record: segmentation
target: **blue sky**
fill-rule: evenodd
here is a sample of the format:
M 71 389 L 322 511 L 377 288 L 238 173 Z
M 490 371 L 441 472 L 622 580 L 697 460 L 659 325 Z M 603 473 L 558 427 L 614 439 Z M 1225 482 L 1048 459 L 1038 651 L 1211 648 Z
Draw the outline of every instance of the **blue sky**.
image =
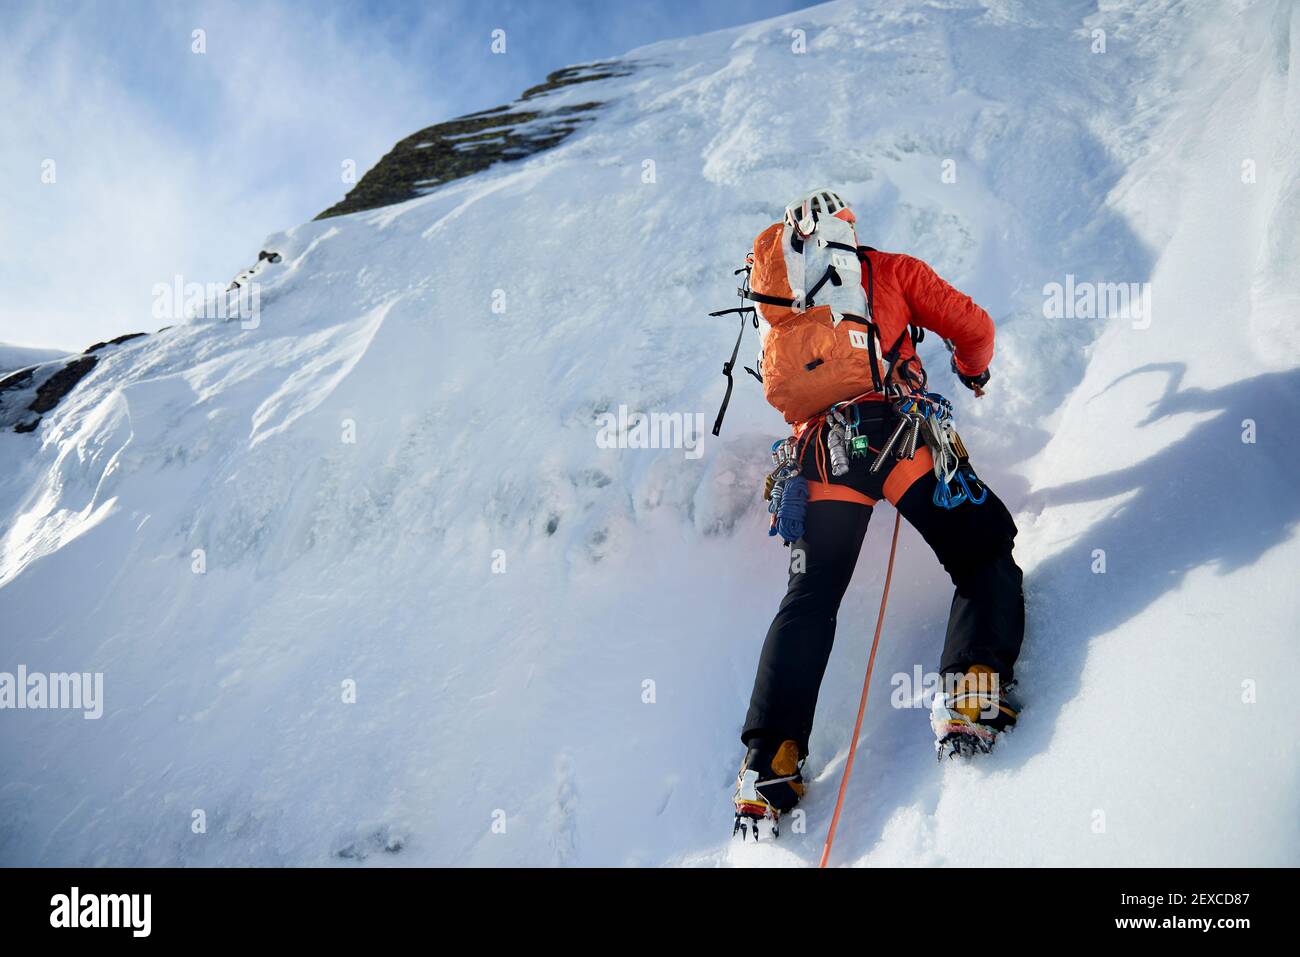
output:
M 0 342 L 81 349 L 95 340 L 159 325 L 150 315 L 152 285 L 182 274 L 186 281 L 223 282 L 254 260 L 264 236 L 313 217 L 347 192 L 339 171 L 347 158 L 364 172 L 402 136 L 439 120 L 508 102 L 554 68 L 620 53 L 646 43 L 751 22 L 810 5 L 802 0 L 671 0 L 643 3 L 578 0 L 390 2 L 100 0 L 95 2 L 7 3 L 0 43 L 0 101 L 6 118 L 0 163 Z M 506 30 L 507 54 L 490 53 L 491 32 Z M 206 31 L 206 54 L 191 52 L 195 29 Z

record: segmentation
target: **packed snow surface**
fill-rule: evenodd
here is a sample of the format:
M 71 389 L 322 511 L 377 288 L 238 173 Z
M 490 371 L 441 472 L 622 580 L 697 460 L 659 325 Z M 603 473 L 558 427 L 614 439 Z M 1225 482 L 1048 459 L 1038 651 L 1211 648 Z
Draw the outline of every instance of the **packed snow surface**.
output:
M 879 596 L 892 510 L 880 506 L 842 612 L 807 768 L 806 818 L 771 844 L 730 841 L 738 734 L 762 637 L 783 592 L 787 555 L 767 534 L 760 485 L 782 419 L 742 375 L 721 437 L 693 449 L 601 448 L 603 412 L 666 412 L 711 426 L 736 326 L 704 314 L 736 303 L 731 269 L 784 203 L 812 185 L 833 185 L 855 205 L 862 242 L 923 257 L 990 311 L 1000 328 L 989 396 L 977 402 L 950 377 L 941 345 L 924 344 L 934 386 L 952 396 L 976 465 L 1017 516 L 1029 606 L 1020 727 L 985 761 L 937 766 L 925 713 L 895 689 L 896 676 L 936 667 L 951 587 L 917 535 L 905 527 L 868 714 L 834 858 L 840 865 L 1297 864 L 1300 778 L 1292 728 L 1300 506 L 1293 414 L 1300 402 L 1300 14 L 1286 2 L 886 2 L 829 4 L 747 27 L 633 50 L 631 75 L 560 92 L 557 102 L 606 101 L 597 119 L 554 150 L 446 185 L 398 206 L 307 224 L 267 239 L 259 324 L 194 320 L 113 349 L 31 434 L 0 433 L 0 671 L 103 673 L 103 716 L 36 708 L 0 711 L 0 864 L 228 865 L 808 865 L 817 861 L 844 761 Z M 1045 286 L 1130 283 L 1148 291 L 1126 315 L 1047 317 Z

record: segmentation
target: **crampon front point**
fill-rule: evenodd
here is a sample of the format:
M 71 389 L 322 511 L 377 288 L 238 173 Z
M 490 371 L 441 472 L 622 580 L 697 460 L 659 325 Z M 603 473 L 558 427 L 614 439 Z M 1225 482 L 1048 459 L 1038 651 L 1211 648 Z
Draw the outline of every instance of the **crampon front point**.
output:
M 765 804 L 738 803 L 736 809 L 733 836 L 739 835 L 743 842 L 752 834 L 754 841 L 760 841 L 760 832 L 766 832 L 771 839 L 779 838 L 779 812 Z

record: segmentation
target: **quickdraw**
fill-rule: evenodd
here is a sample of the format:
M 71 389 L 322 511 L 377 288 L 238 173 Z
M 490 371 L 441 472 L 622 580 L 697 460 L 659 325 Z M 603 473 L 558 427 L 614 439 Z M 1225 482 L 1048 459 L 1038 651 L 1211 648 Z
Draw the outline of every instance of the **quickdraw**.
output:
M 954 426 L 951 401 L 936 393 L 923 393 L 915 397 L 928 405 L 924 417 L 924 436 L 934 461 L 934 472 L 937 482 L 933 500 L 935 504 L 946 509 L 952 509 L 968 501 L 973 505 L 981 505 L 987 497 L 987 489 L 979 479 L 969 461 L 969 454 Z

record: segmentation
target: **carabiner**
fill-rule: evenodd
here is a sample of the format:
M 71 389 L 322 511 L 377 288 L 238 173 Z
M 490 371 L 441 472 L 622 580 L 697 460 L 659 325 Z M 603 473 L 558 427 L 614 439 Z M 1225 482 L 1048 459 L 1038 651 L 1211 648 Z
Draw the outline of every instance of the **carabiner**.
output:
M 967 500 L 967 494 L 962 483 L 958 480 L 958 489 L 954 495 L 949 483 L 941 481 L 937 482 L 932 502 L 937 506 L 950 510 L 957 507 Z
M 961 466 L 958 471 L 956 477 L 970 502 L 974 505 L 981 505 L 987 497 L 987 489 L 968 463 Z M 979 489 L 978 498 L 971 488 L 971 482 Z

